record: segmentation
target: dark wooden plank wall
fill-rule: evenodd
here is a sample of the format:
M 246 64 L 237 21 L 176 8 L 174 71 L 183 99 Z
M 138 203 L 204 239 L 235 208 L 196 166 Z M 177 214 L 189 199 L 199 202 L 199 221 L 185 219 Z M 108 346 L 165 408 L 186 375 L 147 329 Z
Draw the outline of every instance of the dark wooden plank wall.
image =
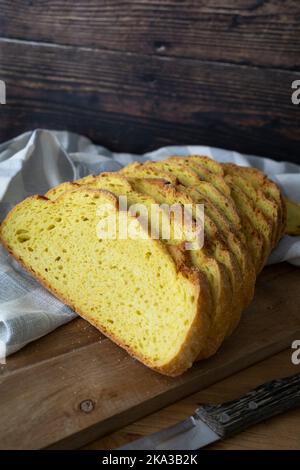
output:
M 296 0 L 208 0 L 141 0 L 135 1 L 95 0 L 66 1 L 0 0 L 0 79 L 5 80 L 7 87 L 7 104 L 0 107 L 0 141 L 12 137 L 23 131 L 39 127 L 67 129 L 85 134 L 94 140 L 116 150 L 142 152 L 170 144 L 206 144 L 295 161 L 299 160 L 300 126 L 300 107 L 291 102 L 292 82 L 300 78 L 300 2 Z

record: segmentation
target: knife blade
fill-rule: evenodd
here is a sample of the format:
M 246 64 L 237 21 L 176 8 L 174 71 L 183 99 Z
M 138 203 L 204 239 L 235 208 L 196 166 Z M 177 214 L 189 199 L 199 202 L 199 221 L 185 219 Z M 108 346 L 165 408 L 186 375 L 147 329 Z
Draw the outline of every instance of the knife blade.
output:
M 178 424 L 148 436 L 139 439 L 117 449 L 120 450 L 197 450 L 219 440 L 224 439 L 246 429 L 252 425 L 293 408 L 300 406 L 300 374 L 271 381 L 257 387 L 238 399 L 218 405 L 204 405 L 197 409 L 193 415 Z
M 193 450 L 207 445 L 221 438 L 207 425 L 195 415 L 173 426 L 153 434 L 151 436 L 142 438 L 132 442 L 118 449 L 120 450 Z

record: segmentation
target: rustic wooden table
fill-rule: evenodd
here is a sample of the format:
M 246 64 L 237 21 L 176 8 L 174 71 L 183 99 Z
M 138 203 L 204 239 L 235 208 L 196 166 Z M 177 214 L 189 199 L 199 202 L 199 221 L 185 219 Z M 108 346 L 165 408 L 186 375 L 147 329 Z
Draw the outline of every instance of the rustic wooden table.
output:
M 8 358 L 7 363 L 0 367 L 0 448 L 26 449 L 53 448 L 92 448 L 102 449 L 115 448 L 128 441 L 178 422 L 192 413 L 194 409 L 202 403 L 218 403 L 236 398 L 263 382 L 298 372 L 300 367 L 291 364 L 292 342 L 300 338 L 300 270 L 286 263 L 264 268 L 257 282 L 255 296 L 251 305 L 245 312 L 237 330 L 215 356 L 199 363 L 182 376 L 172 379 L 155 373 L 136 361 L 82 319 L 77 319 L 35 342 Z M 215 447 L 220 448 L 300 448 L 300 431 L 299 412 L 273 419 Z M 109 436 L 112 431 L 121 430 Z
M 209 387 L 157 412 L 122 429 L 89 444 L 83 449 L 112 449 L 125 444 L 140 437 L 157 431 L 174 424 L 190 415 L 200 403 L 220 403 L 233 399 L 264 382 L 278 377 L 291 375 L 300 371 L 300 365 L 296 366 L 291 363 L 291 348 L 283 352 L 263 361 Z M 265 450 L 270 449 L 277 450 L 300 450 L 300 408 L 259 424 L 240 434 L 227 440 L 210 446 L 209 449 L 238 450 L 252 450 L 256 449 Z

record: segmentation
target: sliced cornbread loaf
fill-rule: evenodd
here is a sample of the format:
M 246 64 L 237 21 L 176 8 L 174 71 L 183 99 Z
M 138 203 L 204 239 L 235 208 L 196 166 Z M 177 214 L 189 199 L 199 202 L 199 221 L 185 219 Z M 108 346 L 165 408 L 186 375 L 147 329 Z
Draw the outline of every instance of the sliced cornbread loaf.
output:
M 195 155 L 187 158 L 171 157 L 165 161 L 133 164 L 118 172 L 85 177 L 75 183 L 65 183 L 47 192 L 47 198 L 30 198 L 12 211 L 3 224 L 1 235 L 5 244 L 16 257 L 58 296 L 76 309 L 84 317 L 150 367 L 168 375 L 177 375 L 190 366 L 192 361 L 210 356 L 218 349 L 227 334 L 231 333 L 239 321 L 241 312 L 252 298 L 256 275 L 264 264 L 271 250 L 282 235 L 285 227 L 286 209 L 279 189 L 259 171 L 216 162 L 208 158 Z M 204 247 L 188 251 L 186 243 L 190 234 L 184 225 L 183 239 L 178 240 L 175 235 L 178 227 L 176 217 L 171 217 L 169 239 L 164 236 L 161 223 L 168 215 L 168 210 L 160 209 L 158 218 L 152 219 L 148 217 L 154 203 L 168 205 L 188 205 L 192 220 L 192 234 L 196 229 L 197 217 L 196 204 L 204 204 Z M 130 223 L 139 235 L 146 234 L 146 249 L 142 244 L 143 239 L 107 240 L 103 235 L 97 246 L 101 250 L 91 259 L 89 248 L 95 242 L 91 231 L 95 197 L 104 208 L 107 216 L 115 214 L 118 220 L 128 213 Z M 76 268 L 69 250 L 69 246 L 76 246 Z M 121 277 L 118 289 L 123 294 L 114 300 L 114 287 Z M 164 274 L 157 273 L 158 257 L 164 268 Z M 126 196 L 128 205 L 124 207 L 117 197 Z M 144 220 L 140 205 L 146 208 L 146 224 Z M 77 257 L 77 253 L 82 245 L 84 256 Z M 157 235 L 155 240 L 149 236 L 152 230 Z M 109 210 L 105 209 L 108 201 L 113 202 Z M 94 278 L 101 288 L 96 291 Z M 175 325 L 169 335 L 170 324 Z M 100 261 L 101 269 L 96 270 Z
M 127 214 L 126 225 L 135 224 L 137 238 L 123 240 L 117 237 L 113 239 L 98 238 L 96 228 L 100 222 L 106 223 L 107 216 L 115 215 L 118 224 L 120 217 L 117 200 L 111 193 L 83 188 L 64 193 L 54 201 L 38 196 L 31 197 L 16 206 L 1 225 L 1 239 L 9 251 L 36 277 L 52 292 L 135 357 L 153 369 L 169 375 L 177 375 L 190 367 L 198 354 L 199 342 L 205 316 L 206 295 L 196 271 L 178 268 L 164 245 L 160 241 L 151 239 L 135 218 Z M 117 287 L 118 295 L 114 295 Z

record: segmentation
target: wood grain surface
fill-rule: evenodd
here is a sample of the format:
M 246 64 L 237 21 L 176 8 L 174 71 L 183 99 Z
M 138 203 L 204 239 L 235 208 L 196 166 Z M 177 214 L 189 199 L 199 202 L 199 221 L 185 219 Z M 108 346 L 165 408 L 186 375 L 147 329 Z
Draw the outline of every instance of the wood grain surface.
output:
M 289 348 L 284 351 L 227 378 L 188 397 L 115 432 L 90 443 L 83 448 L 89 450 L 107 450 L 117 448 L 139 438 L 161 430 L 178 422 L 193 414 L 194 410 L 201 405 L 207 403 L 217 404 L 236 399 L 264 382 L 300 372 L 300 365 L 293 365 L 291 358 L 292 350 Z M 206 447 L 211 450 L 300 450 L 300 408 L 260 423 L 235 436 Z
M 137 153 L 170 143 L 170 135 L 173 144 L 196 143 L 212 143 L 217 146 L 243 150 L 249 153 L 258 152 L 258 145 L 267 149 L 266 154 L 273 157 L 289 151 L 289 155 L 296 155 L 299 144 L 299 108 L 291 103 L 291 82 L 300 77 L 300 73 L 245 67 L 213 63 L 200 65 L 193 61 L 157 57 L 147 58 L 137 55 L 62 47 L 58 50 L 48 45 L 30 45 L 0 41 L 0 51 L 3 78 L 7 85 L 7 105 L 3 106 L 6 118 L 0 120 L 0 131 L 9 138 L 17 133 L 39 127 L 67 129 L 81 133 L 115 150 L 120 149 Z M 281 136 L 282 146 L 278 140 L 278 132 Z
M 175 379 L 162 376 L 144 367 L 82 320 L 76 320 L 34 343 L 9 358 L 6 365 L 1 366 L 0 385 L 0 448 L 76 448 L 178 400 L 278 352 L 291 345 L 292 341 L 300 338 L 299 295 L 300 270 L 287 264 L 266 268 L 258 280 L 255 298 L 251 306 L 246 312 L 238 329 L 213 358 L 199 363 L 182 376 Z
M 195 0 L 165 0 L 161 1 L 147 0 L 124 1 L 114 0 L 80 0 L 76 2 L 69 0 L 50 2 L 46 0 L 31 2 L 24 0 L 1 0 L 1 35 L 7 38 L 56 44 L 143 54 L 196 59 L 203 61 L 227 62 L 239 64 L 292 69 L 300 70 L 299 58 L 300 38 L 300 5 L 298 0 L 278 1 L 252 0 L 215 0 L 211 1 Z
M 0 0 L 1 15 L 0 24 L 0 79 L 5 80 L 7 87 L 7 104 L 0 107 L 0 142 L 22 132 L 39 127 L 65 129 L 80 133 L 114 150 L 141 153 L 169 144 L 204 144 L 293 161 L 298 161 L 300 115 L 298 106 L 291 102 L 292 81 L 300 79 L 299 55 L 300 49 L 299 19 L 300 6 L 298 1 L 256 0 L 221 1 L 165 0 L 158 2 L 143 0 L 127 2 L 101 0 L 38 2 Z

